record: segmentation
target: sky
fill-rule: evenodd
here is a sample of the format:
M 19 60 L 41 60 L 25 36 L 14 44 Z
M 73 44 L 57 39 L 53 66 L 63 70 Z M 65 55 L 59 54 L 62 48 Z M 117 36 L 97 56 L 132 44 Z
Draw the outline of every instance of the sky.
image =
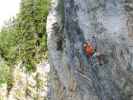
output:
M 0 30 L 6 20 L 7 22 L 9 18 L 15 16 L 19 11 L 19 5 L 21 0 L 0 0 Z

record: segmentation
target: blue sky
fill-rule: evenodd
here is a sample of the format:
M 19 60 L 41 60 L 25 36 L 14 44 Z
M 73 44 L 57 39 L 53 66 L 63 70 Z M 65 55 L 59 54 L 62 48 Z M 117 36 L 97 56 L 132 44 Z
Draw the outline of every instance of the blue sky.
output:
M 19 5 L 21 0 L 0 0 L 0 30 L 3 25 L 5 21 L 6 21 L 11 17 L 17 15 L 15 14 L 19 12 Z

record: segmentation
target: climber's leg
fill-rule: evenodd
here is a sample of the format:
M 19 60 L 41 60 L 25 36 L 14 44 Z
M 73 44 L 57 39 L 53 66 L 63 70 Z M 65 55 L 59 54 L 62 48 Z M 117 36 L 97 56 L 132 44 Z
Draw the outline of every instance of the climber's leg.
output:
M 91 65 L 93 64 L 93 59 L 91 55 L 88 55 L 88 60 Z

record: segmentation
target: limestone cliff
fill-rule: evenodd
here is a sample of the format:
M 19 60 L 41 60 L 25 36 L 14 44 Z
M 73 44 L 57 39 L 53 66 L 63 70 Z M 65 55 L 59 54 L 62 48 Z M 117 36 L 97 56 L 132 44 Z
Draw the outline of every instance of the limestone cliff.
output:
M 51 7 L 47 21 L 48 46 L 49 56 L 49 61 L 51 68 L 51 89 L 50 96 L 49 100 L 133 100 L 133 47 L 132 49 L 133 44 L 132 40 L 133 36 L 133 0 L 51 0 Z M 92 66 L 89 62 L 83 50 L 83 46 L 84 41 L 91 38 L 94 34 L 96 32 L 97 44 L 97 51 L 103 54 L 103 58 L 104 64 L 100 65 L 96 63 L 96 59 L 93 59 L 94 64 Z

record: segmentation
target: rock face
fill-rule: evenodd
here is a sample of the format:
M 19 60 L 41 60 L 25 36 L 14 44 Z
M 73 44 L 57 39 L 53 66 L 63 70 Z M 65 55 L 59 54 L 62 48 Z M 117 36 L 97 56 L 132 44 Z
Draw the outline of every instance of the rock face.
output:
M 49 100 L 133 100 L 133 41 L 133 1 L 131 0 L 51 0 L 51 7 L 47 21 L 48 46 L 49 56 L 49 61 L 51 68 L 51 83 L 50 96 Z M 103 61 L 103 64 L 101 65 L 98 64 L 97 58 L 93 58 L 93 64 L 90 64 L 89 60 L 85 54 L 83 49 L 83 45 L 84 41 L 90 39 L 95 34 L 97 41 L 97 50 L 102 56 L 101 60 Z

